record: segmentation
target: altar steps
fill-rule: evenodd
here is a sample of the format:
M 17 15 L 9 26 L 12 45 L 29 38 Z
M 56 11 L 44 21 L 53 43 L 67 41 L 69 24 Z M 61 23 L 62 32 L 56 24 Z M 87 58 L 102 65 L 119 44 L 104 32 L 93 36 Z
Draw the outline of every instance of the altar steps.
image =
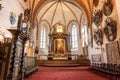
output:
M 62 66 L 60 67 L 64 66 L 62 67 L 67 66 L 65 67 L 70 66 L 72 67 L 73 66 L 82 66 L 80 65 L 85 66 L 91 65 L 89 64 L 91 63 L 87 60 L 80 60 L 82 61 L 78 60 L 38 60 L 37 63 L 38 66 L 56 66 L 54 67 L 58 66 Z
M 55 67 L 72 67 L 81 66 L 78 64 L 45 64 L 40 66 L 44 66 Z

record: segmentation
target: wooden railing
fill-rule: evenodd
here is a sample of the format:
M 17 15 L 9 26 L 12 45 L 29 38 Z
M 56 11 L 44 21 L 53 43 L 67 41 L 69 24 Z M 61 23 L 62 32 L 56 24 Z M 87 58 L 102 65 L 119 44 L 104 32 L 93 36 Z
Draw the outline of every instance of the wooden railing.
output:
M 25 72 L 25 77 L 27 77 L 37 71 L 38 69 L 36 62 L 37 62 L 36 57 L 25 57 L 24 66 L 25 70 L 24 68 Z

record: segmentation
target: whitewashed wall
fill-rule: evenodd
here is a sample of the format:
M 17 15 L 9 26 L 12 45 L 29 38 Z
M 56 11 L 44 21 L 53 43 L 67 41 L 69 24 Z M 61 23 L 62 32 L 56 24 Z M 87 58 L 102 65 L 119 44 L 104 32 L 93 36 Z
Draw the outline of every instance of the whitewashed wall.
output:
M 92 57 L 91 56 L 95 54 L 100 54 L 101 56 L 101 57 L 102 62 L 107 62 L 106 49 L 105 45 L 107 44 L 105 43 L 109 43 L 106 38 L 105 34 L 103 33 L 103 45 L 102 46 L 98 46 L 95 42 L 93 38 L 93 47 L 91 48 L 90 46 L 88 50 L 89 52 L 89 57 L 92 62 Z M 117 36 L 116 40 L 119 40 L 120 36 L 120 27 L 119 29 L 120 23 L 119 25 L 120 20 L 119 22 L 120 16 L 120 10 L 119 12 L 120 4 L 119 6 L 120 2 L 119 0 L 111 0 L 113 5 L 113 9 L 112 13 L 109 17 L 113 19 L 111 20 L 115 20 L 117 23 Z M 98 4 L 97 8 L 93 8 L 99 10 L 100 9 L 101 10 L 103 8 L 104 0 L 99 0 L 99 6 Z M 103 32 L 104 25 L 105 22 L 104 22 L 107 17 L 103 14 L 103 19 L 101 20 L 103 20 L 100 26 Z M 95 27 L 94 23 L 93 23 L 92 27 L 94 30 Z
M 28 4 L 28 2 L 24 3 L 23 0 L 3 0 L 1 1 L 0 2 L 1 3 L 3 7 L 0 11 L 0 28 L 3 28 L 1 30 L 5 32 L 7 36 L 8 35 L 9 37 L 10 33 L 7 31 L 3 29 L 6 29 L 15 28 L 16 30 L 18 20 L 18 16 L 20 13 L 24 13 L 24 9 L 25 9 L 29 6 L 25 4 Z M 13 25 L 11 25 L 9 20 L 10 14 L 10 12 L 12 12 L 16 14 L 16 23 Z

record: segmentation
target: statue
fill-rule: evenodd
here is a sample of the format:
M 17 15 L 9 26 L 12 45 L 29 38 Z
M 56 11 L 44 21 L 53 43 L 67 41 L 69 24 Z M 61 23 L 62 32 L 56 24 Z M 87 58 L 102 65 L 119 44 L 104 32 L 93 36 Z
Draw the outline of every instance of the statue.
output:
M 39 52 L 38 46 L 36 46 L 35 49 L 35 54 L 38 54 Z
M 23 18 L 23 14 L 21 12 L 20 15 L 18 17 L 18 22 L 17 27 L 19 31 L 21 26 L 22 28 Z

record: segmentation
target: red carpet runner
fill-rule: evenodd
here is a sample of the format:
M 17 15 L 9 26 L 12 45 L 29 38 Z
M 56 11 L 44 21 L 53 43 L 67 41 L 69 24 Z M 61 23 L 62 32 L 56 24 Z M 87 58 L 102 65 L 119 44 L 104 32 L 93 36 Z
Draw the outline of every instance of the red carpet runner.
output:
M 89 70 L 88 71 L 88 67 L 39 67 L 39 71 L 34 74 L 28 78 L 24 80 L 109 80 L 105 78 L 92 72 Z

